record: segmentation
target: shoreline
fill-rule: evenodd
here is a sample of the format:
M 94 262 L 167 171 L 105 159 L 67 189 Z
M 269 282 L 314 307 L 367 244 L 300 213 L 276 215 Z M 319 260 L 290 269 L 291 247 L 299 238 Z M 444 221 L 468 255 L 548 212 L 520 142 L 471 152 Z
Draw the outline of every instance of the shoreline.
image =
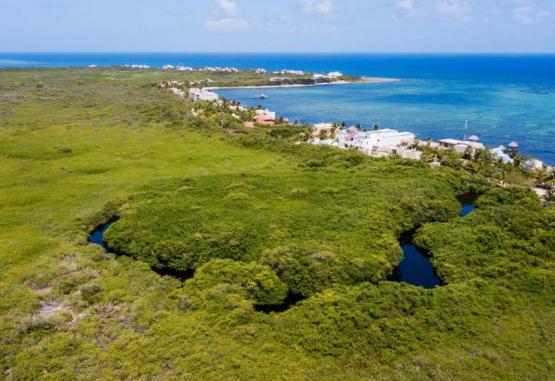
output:
M 262 85 L 240 86 L 224 86 L 220 87 L 216 86 L 210 87 L 205 87 L 205 89 L 211 91 L 223 89 L 265 89 L 288 88 L 298 88 L 307 87 L 328 86 L 343 85 L 354 84 L 369 84 L 392 83 L 403 81 L 401 79 L 393 78 L 367 77 L 364 77 L 360 79 L 355 81 L 337 81 L 329 83 L 303 84 L 274 85 Z
M 362 84 L 366 83 L 370 84 L 389 83 L 401 82 L 402 79 L 393 78 L 371 77 L 361 77 L 361 79 L 356 81 L 338 81 L 330 83 L 306 84 L 274 85 L 250 86 L 217 87 L 210 87 L 204 88 L 210 91 L 213 91 L 221 89 L 262 89 L 291 88 L 313 87 L 320 86 L 346 85 L 349 84 Z M 551 167 L 552 163 L 536 156 L 524 156 L 532 160 L 538 160 L 542 162 L 545 167 Z M 494 148 L 486 143 L 482 143 L 490 148 Z

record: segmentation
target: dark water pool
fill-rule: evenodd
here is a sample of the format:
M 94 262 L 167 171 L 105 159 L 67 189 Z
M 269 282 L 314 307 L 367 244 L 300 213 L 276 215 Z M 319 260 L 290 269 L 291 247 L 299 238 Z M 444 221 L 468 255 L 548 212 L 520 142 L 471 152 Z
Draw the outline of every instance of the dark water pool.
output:
M 110 219 L 107 223 L 100 225 L 91 232 L 88 238 L 88 242 L 102 246 L 106 253 L 110 251 L 104 239 L 104 234 L 113 223 L 117 221 L 118 217 L 113 217 L 115 218 Z
M 404 255 L 404 257 L 402 261 L 393 273 L 391 280 L 402 282 L 417 286 L 423 287 L 427 289 L 432 289 L 443 284 L 432 264 L 429 257 L 424 254 L 413 242 L 413 233 L 408 233 L 401 238 L 401 244 Z
M 392 275 L 391 280 L 402 282 L 430 289 L 442 285 L 443 283 L 433 266 L 428 256 L 413 243 L 413 238 L 414 232 L 410 232 L 402 236 L 400 241 L 404 256 L 403 260 L 396 269 Z M 463 203 L 460 212 L 460 217 L 465 217 L 475 210 L 475 204 L 471 202 Z
M 475 205 L 471 203 L 463 203 L 462 206 L 460 214 L 460 217 L 465 217 L 475 210 Z

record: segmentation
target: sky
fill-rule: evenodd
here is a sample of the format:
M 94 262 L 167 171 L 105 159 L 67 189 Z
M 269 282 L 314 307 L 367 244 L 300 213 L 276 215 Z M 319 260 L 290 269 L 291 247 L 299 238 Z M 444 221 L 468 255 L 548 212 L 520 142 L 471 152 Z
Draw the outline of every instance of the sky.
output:
M 7 52 L 407 52 L 429 52 L 433 53 L 456 52 L 513 52 L 517 53 L 538 52 L 555 53 L 555 0 L 201 0 L 0 0 L 0 51 Z

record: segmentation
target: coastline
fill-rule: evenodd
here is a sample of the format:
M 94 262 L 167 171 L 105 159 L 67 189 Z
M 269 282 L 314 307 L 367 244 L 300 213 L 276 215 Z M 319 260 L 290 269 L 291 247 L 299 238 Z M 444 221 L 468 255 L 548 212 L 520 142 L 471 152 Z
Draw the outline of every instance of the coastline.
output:
M 204 89 L 212 91 L 216 91 L 219 89 L 259 89 L 292 88 L 312 87 L 321 86 L 343 85 L 352 84 L 362 84 L 366 83 L 370 84 L 389 83 L 399 82 L 402 81 L 401 79 L 376 77 L 361 77 L 361 79 L 356 81 L 345 81 L 343 80 L 330 83 L 308 84 L 273 85 L 259 86 L 245 86 L 223 87 L 208 87 Z M 548 168 L 551 168 L 551 163 L 541 158 L 533 156 L 526 156 L 531 160 L 538 160 Z M 488 149 L 492 149 L 494 147 L 486 144 L 485 145 Z
M 400 82 L 402 79 L 394 78 L 368 77 L 363 77 L 359 79 L 354 81 L 344 81 L 344 80 L 328 83 L 306 84 L 296 84 L 280 85 L 240 86 L 224 86 L 220 87 L 216 86 L 212 87 L 205 87 L 206 90 L 212 91 L 222 89 L 264 89 L 287 88 L 299 88 L 306 87 L 329 86 L 339 85 L 358 84 L 372 84 L 389 83 Z

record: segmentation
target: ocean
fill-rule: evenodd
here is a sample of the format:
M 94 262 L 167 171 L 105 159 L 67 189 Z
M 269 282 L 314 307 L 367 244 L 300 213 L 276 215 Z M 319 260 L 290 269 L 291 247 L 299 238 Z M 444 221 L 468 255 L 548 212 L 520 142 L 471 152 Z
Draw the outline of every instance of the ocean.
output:
M 350 124 L 359 123 L 368 128 L 376 124 L 382 127 L 414 132 L 421 138 L 464 138 L 464 121 L 468 120 L 468 134 L 478 135 L 482 142 L 490 146 L 505 145 L 514 140 L 519 143 L 523 154 L 539 158 L 550 164 L 555 164 L 555 55 L 509 55 L 367 54 L 203 54 L 113 53 L 44 53 L 24 54 L 0 53 L 0 67 L 83 67 L 93 64 L 101 66 L 139 64 L 160 67 L 166 64 L 193 66 L 232 66 L 242 69 L 264 68 L 270 71 L 288 69 L 321 72 L 340 71 L 346 74 L 362 76 L 399 78 L 398 82 L 374 84 L 357 84 L 296 88 L 266 89 L 222 89 L 217 92 L 227 98 L 237 100 L 249 106 L 262 105 L 289 119 L 311 123 L 325 121 L 344 121 Z M 268 96 L 264 101 L 258 98 L 262 92 Z

